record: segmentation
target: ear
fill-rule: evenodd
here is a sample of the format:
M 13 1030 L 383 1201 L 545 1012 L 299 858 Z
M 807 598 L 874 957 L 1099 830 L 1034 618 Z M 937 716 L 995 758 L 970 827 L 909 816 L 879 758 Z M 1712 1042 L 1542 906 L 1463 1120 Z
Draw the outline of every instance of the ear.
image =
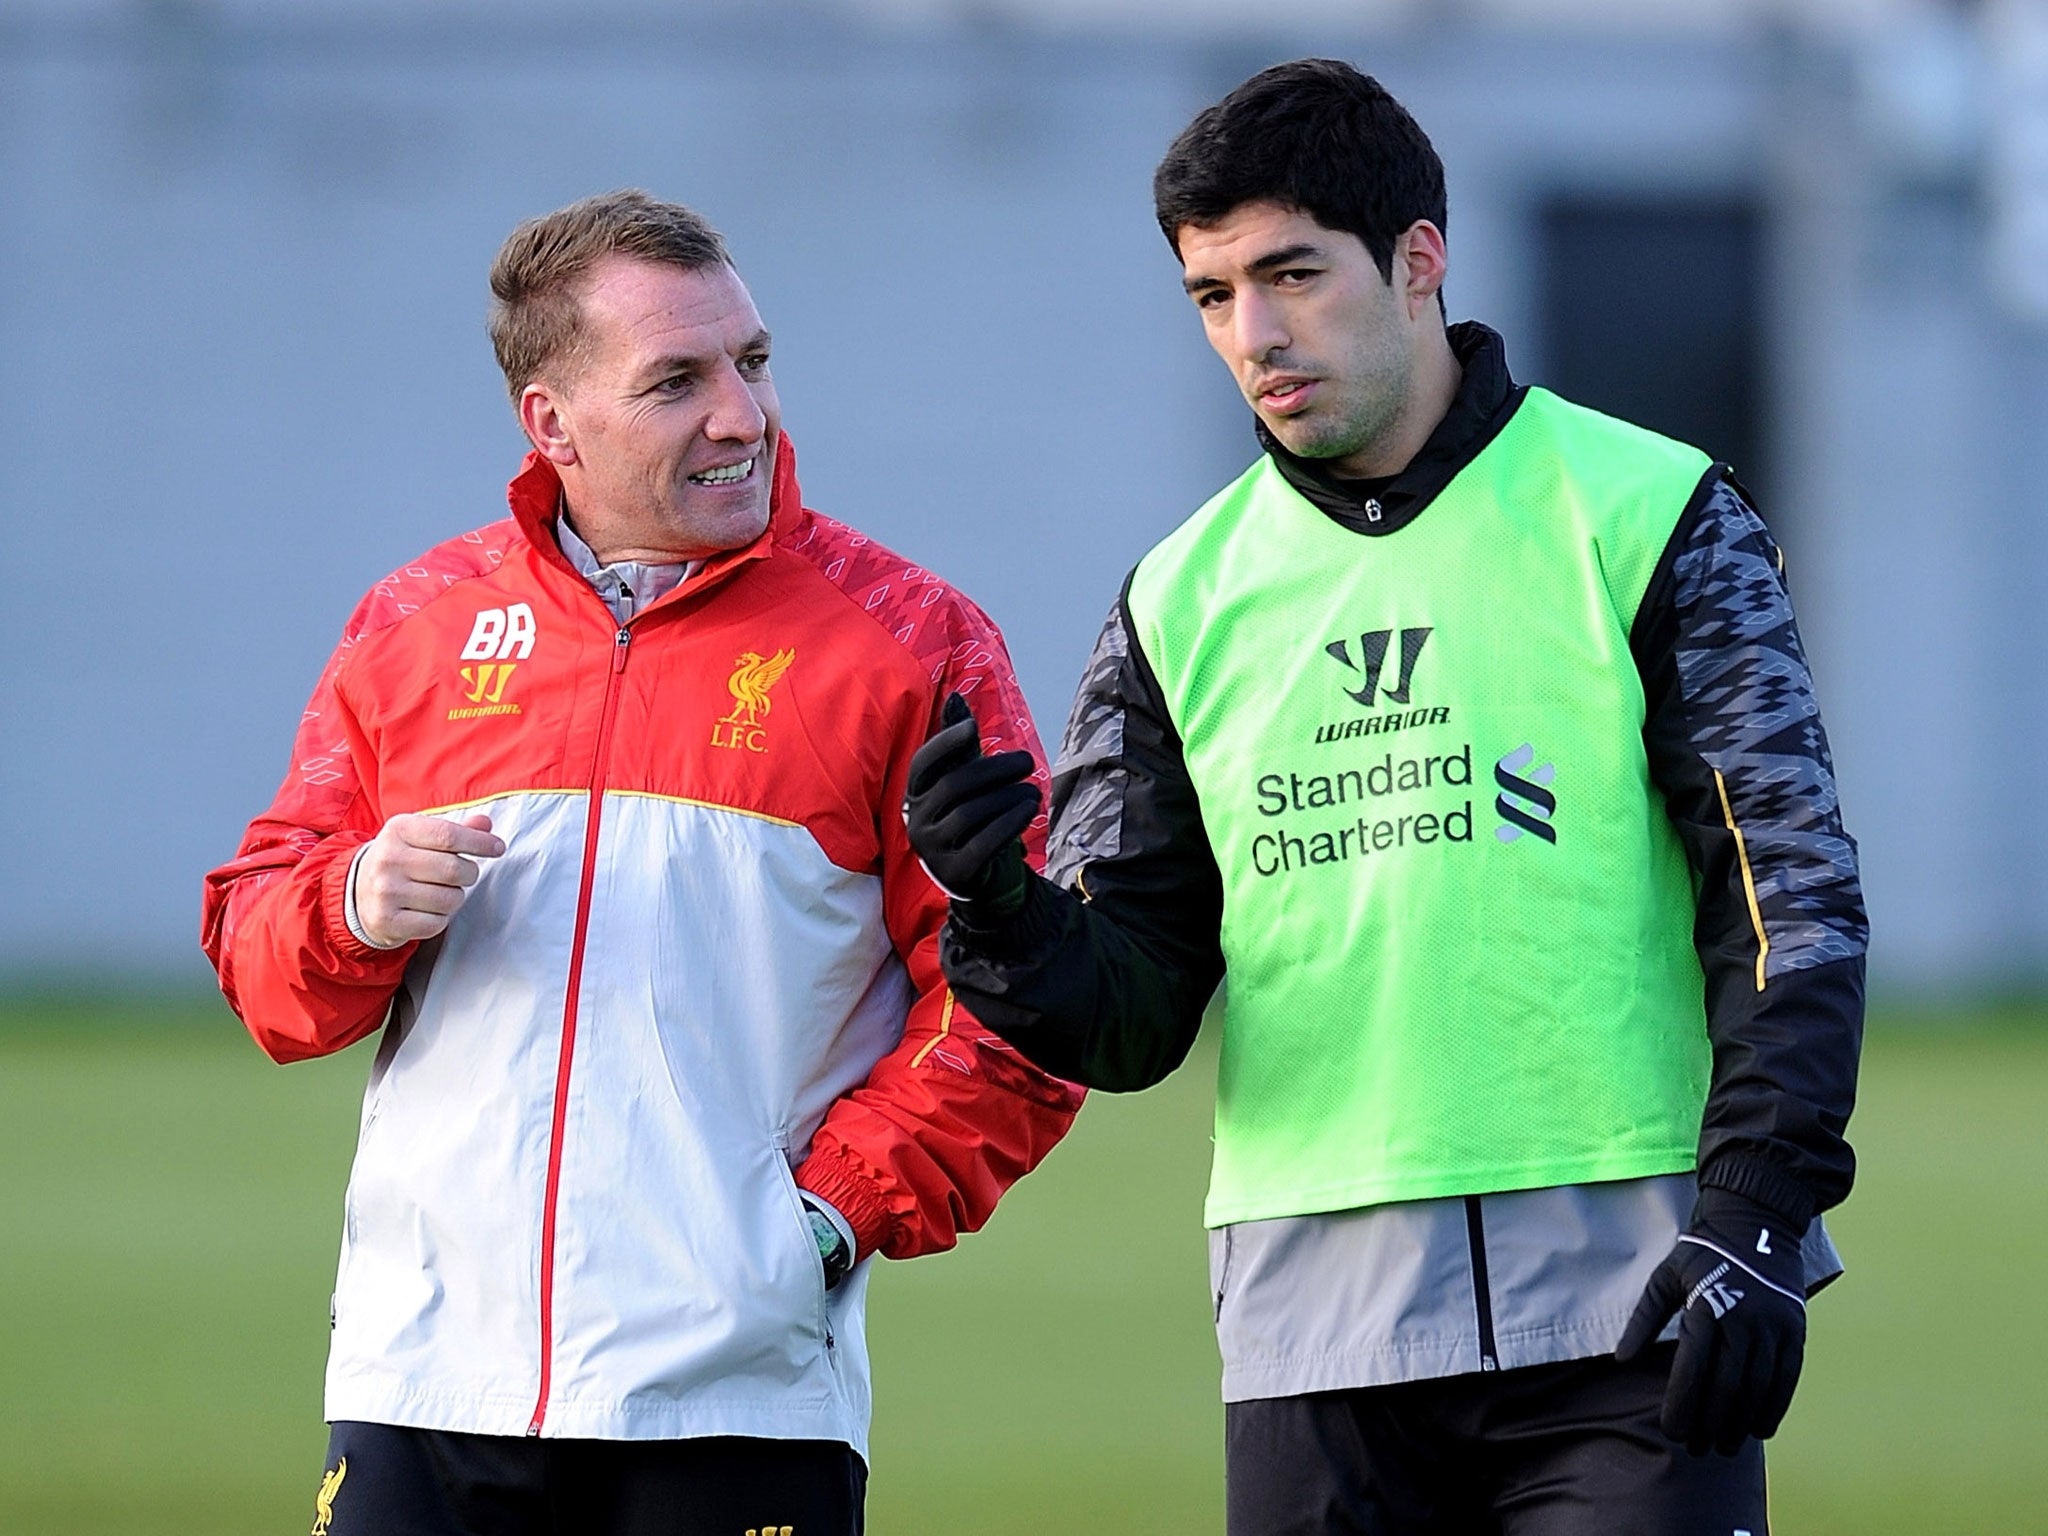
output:
M 521 427 L 536 451 L 559 468 L 575 464 L 578 460 L 565 402 L 553 387 L 536 380 L 525 387 L 517 404 L 517 412 Z
M 1402 280 L 1402 293 L 1411 321 L 1432 306 L 1447 274 L 1447 248 L 1443 232 L 1429 220 L 1418 220 L 1397 239 L 1395 278 Z

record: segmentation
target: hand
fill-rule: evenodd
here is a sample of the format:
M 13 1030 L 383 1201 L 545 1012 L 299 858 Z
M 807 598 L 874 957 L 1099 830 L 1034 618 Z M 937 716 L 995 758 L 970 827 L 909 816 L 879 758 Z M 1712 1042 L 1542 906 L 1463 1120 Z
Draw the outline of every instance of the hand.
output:
M 355 863 L 354 878 L 355 917 L 370 942 L 383 949 L 440 935 L 482 872 L 476 860 L 496 858 L 505 852 L 505 841 L 491 833 L 491 819 L 475 812 L 458 820 L 406 813 L 390 818 Z
M 943 706 L 942 727 L 916 751 L 910 766 L 904 812 L 909 839 L 928 873 L 943 892 L 955 901 L 975 904 L 996 915 L 1008 915 L 1022 905 L 1028 878 L 1020 835 L 1040 811 L 1041 793 L 1030 777 L 1037 765 L 1029 751 L 1015 750 L 983 757 L 977 721 L 962 695 L 953 692 Z
M 1653 1274 L 1615 1352 L 1622 1364 L 1635 1359 L 1654 1341 L 1674 1313 L 1682 1310 L 1677 1348 L 1660 1420 L 1665 1433 L 1697 1456 L 1711 1449 L 1732 1456 L 1748 1437 L 1768 1438 L 1776 1432 L 1789 1406 L 1802 1366 L 1806 1327 L 1800 1236 L 1769 1210 L 1740 1195 L 1712 1188 L 1701 1191 L 1690 1223 L 1672 1252 Z

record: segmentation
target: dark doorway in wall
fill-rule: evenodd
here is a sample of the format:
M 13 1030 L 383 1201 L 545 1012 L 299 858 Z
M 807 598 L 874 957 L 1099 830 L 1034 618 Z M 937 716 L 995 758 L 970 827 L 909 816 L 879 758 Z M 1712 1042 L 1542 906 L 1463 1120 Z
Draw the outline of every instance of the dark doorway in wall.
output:
M 1550 199 L 1540 210 L 1541 287 L 1538 312 L 1544 333 L 1545 384 L 1567 398 L 1665 433 L 1730 463 L 1770 516 L 1773 507 L 1762 328 L 1763 220 L 1754 199 L 1565 194 Z

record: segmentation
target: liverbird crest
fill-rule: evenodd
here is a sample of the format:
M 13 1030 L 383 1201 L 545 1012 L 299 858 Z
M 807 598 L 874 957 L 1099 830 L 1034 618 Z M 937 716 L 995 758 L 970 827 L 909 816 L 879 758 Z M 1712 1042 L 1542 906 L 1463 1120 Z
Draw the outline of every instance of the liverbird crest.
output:
M 785 647 L 768 658 L 750 649 L 738 657 L 727 685 L 735 703 L 732 713 L 722 719 L 722 723 L 746 727 L 754 727 L 772 708 L 769 692 L 793 663 L 795 652 Z
M 316 1518 L 311 1530 L 311 1536 L 327 1536 L 334 1514 L 333 1503 L 347 1474 L 348 1462 L 343 1456 L 332 1471 L 324 1474 L 316 1498 Z

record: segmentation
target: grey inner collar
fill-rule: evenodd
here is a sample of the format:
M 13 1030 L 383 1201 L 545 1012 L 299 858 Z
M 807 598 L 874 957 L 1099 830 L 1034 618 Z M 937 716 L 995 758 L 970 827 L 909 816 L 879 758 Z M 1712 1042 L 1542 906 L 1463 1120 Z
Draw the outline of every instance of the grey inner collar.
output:
M 626 561 L 601 564 L 593 550 L 576 532 L 565 515 L 558 514 L 555 525 L 556 539 L 566 559 L 585 577 L 621 623 L 672 591 L 696 569 L 700 561 L 653 563 Z

